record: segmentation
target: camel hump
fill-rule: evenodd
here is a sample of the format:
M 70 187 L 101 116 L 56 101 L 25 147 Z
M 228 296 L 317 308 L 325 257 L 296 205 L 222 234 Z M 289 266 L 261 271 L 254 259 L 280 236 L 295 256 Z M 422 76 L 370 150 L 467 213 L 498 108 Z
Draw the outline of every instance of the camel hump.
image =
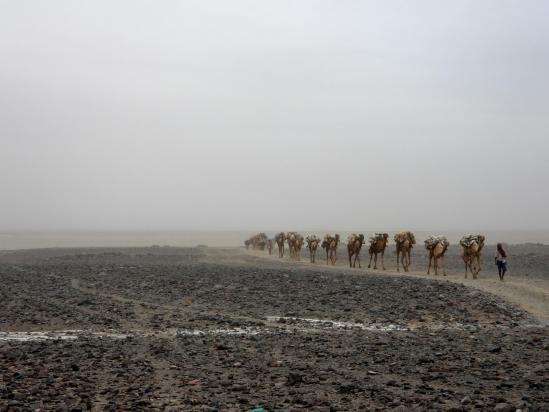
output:
M 446 249 L 450 244 L 449 242 L 445 236 L 439 235 L 435 236 L 431 235 L 424 241 L 426 249 L 430 250 L 436 247 L 439 243 L 443 245 Z
M 411 232 L 407 231 L 409 232 L 402 232 L 395 234 L 394 239 L 395 243 L 402 243 L 406 241 L 409 241 L 411 245 L 416 244 L 416 242 L 415 235 Z
M 468 234 L 464 236 L 463 236 L 460 241 L 460 245 L 465 248 L 467 248 L 471 247 L 475 244 L 480 245 L 478 246 L 483 245 L 485 240 L 485 236 L 478 234 L 474 235 L 472 234 Z
M 387 233 L 381 233 L 375 232 L 369 239 L 370 245 L 372 245 L 378 242 L 387 240 L 389 236 Z

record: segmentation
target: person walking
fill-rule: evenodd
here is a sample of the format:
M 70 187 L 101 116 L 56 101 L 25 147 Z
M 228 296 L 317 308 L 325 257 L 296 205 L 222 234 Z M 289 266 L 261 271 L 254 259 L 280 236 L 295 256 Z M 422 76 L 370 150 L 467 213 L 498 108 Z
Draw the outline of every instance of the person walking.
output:
M 497 246 L 495 258 L 495 262 L 497 266 L 499 275 L 500 281 L 504 281 L 504 276 L 507 270 L 507 254 L 503 247 L 501 243 L 498 243 Z

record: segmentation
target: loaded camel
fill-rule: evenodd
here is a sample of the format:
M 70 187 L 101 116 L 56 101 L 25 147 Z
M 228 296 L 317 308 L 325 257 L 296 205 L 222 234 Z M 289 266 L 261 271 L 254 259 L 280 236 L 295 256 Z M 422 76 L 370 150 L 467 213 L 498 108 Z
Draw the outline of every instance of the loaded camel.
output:
M 348 237 L 348 241 L 347 245 L 349 260 L 350 267 L 356 267 L 356 263 L 358 259 L 359 268 L 361 268 L 360 259 L 359 255 L 363 244 L 364 244 L 364 235 L 362 234 L 356 235 L 358 234 L 353 234 Z M 354 256 L 354 261 L 351 260 Z
M 284 232 L 280 232 L 275 236 L 275 240 L 277 244 L 279 251 L 279 258 L 282 258 L 284 255 L 284 246 L 285 236 Z
M 261 232 L 251 237 L 246 241 L 245 242 L 246 248 L 248 249 L 250 245 L 254 250 L 260 249 L 258 250 L 264 250 L 267 243 L 268 238 L 266 234 Z
M 319 238 L 315 235 L 311 235 L 306 237 L 307 247 L 309 249 L 310 255 L 310 262 L 315 264 L 316 260 L 316 253 L 317 249 L 320 244 L 320 238 Z
M 442 268 L 443 272 L 443 275 L 446 276 L 446 272 L 444 266 L 444 256 L 449 247 L 449 243 L 445 236 L 430 236 L 425 242 L 425 246 L 429 253 L 429 265 L 427 274 L 429 275 L 432 263 L 434 267 L 435 273 L 435 277 L 438 273 L 439 262 L 440 260 Z
M 290 259 L 296 260 L 300 260 L 300 252 L 303 246 L 304 240 L 303 236 L 295 232 L 288 232 L 285 236 L 289 247 L 290 255 Z
M 369 241 L 370 241 L 369 253 L 370 257 L 370 262 L 367 268 L 371 267 L 372 260 L 374 257 L 374 269 L 377 269 L 377 260 L 378 254 L 381 254 L 381 261 L 382 269 L 386 270 L 384 263 L 384 253 L 388 243 L 389 235 L 386 233 L 375 233 L 374 236 L 370 237 Z
M 337 258 L 337 249 L 340 239 L 340 235 L 336 234 L 333 236 L 326 234 L 322 243 L 322 247 L 326 252 L 326 264 L 328 265 L 331 260 L 331 265 L 335 265 Z
M 304 238 L 302 235 L 298 234 L 296 235 L 295 250 L 295 259 L 299 261 L 301 258 L 301 251 L 303 247 L 304 243 Z
M 469 269 L 475 280 L 478 274 L 481 270 L 481 264 L 480 259 L 483 246 L 484 248 L 485 236 L 481 235 L 467 235 L 460 240 L 460 244 L 463 249 L 462 258 L 464 262 L 465 266 L 465 278 L 467 278 L 468 270 Z
M 411 232 L 402 232 L 395 235 L 394 238 L 396 244 L 397 264 L 397 273 L 400 269 L 399 265 L 400 259 L 405 272 L 408 272 L 409 267 L 411 264 L 411 251 L 413 246 L 416 242 L 414 234 Z

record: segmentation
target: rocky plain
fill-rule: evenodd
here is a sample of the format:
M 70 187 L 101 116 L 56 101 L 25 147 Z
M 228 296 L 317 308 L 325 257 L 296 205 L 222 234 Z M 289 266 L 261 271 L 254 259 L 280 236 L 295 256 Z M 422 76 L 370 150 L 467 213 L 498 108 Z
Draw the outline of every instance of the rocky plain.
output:
M 0 252 L 0 411 L 110 411 L 133 410 L 162 411 L 233 411 L 261 409 L 266 411 L 449 410 L 549 411 L 549 328 L 532 315 L 497 296 L 439 278 L 426 279 L 412 276 L 389 276 L 364 270 L 295 264 L 246 253 L 241 249 L 153 247 L 145 248 L 45 249 Z M 528 271 L 543 276 L 544 262 L 528 266 Z M 449 259 L 449 269 L 461 270 L 460 262 Z

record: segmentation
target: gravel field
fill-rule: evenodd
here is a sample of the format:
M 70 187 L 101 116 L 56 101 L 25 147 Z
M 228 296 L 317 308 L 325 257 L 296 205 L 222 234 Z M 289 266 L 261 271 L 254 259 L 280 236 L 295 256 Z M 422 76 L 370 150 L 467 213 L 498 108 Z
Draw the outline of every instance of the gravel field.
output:
M 493 295 L 452 282 L 360 272 L 292 264 L 247 254 L 240 249 L 150 247 L 144 248 L 46 249 L 0 253 L 0 409 L 5 410 L 206 410 L 250 410 L 260 406 L 267 410 L 434 410 L 549 410 L 549 329 L 526 312 Z

